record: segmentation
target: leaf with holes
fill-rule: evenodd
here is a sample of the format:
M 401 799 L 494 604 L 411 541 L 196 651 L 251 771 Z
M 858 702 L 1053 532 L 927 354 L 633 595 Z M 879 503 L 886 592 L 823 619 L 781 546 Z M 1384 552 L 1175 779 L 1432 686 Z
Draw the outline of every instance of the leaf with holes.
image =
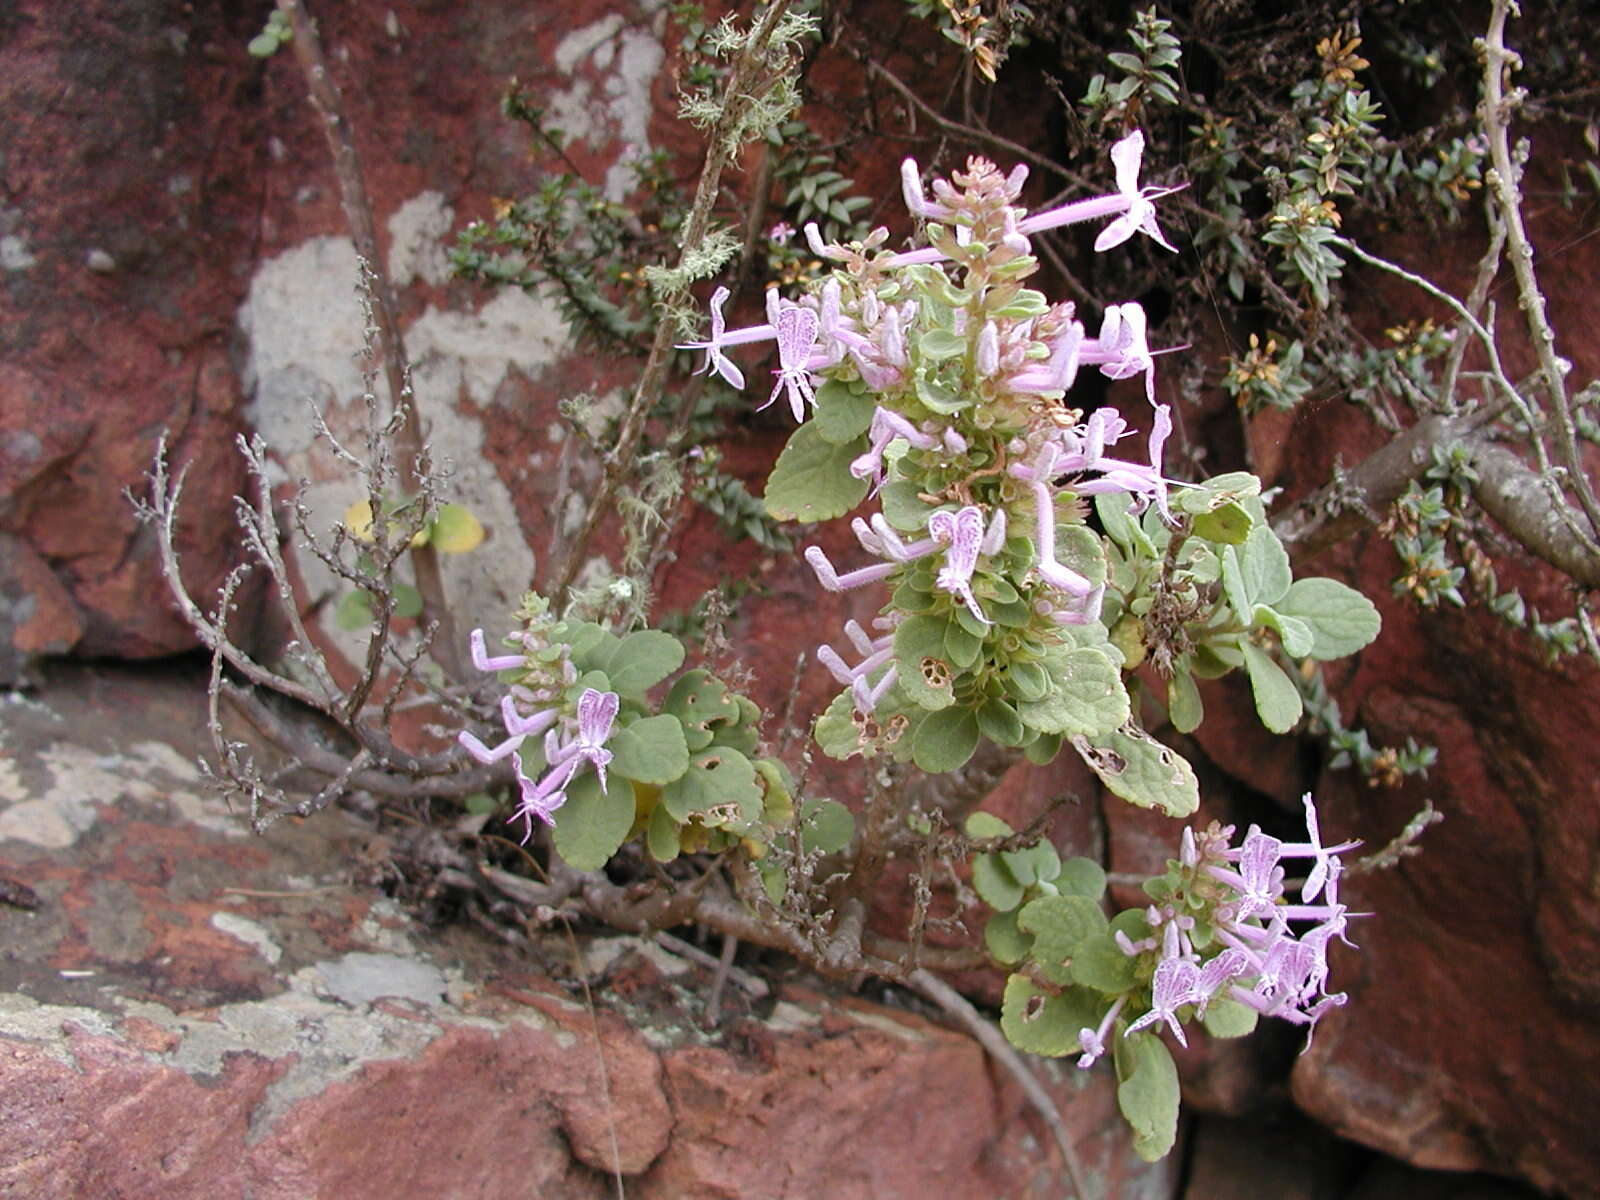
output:
M 1008 978 L 1003 998 L 1001 1025 L 1007 1040 L 1019 1050 L 1044 1056 L 1059 1057 L 1080 1052 L 1079 1032 L 1083 1029 L 1096 1027 L 1103 1014 L 1103 1007 L 1098 997 L 1081 989 L 1071 989 L 1053 996 L 1023 974 L 1015 973 Z
M 682 823 L 698 816 L 707 825 L 736 826 L 755 822 L 760 819 L 762 794 L 753 765 L 742 753 L 727 747 L 714 747 L 692 756 L 686 772 L 664 787 L 661 802 L 676 820 Z
M 1186 817 L 1196 810 L 1199 802 L 1198 781 L 1190 764 L 1177 752 L 1157 741 L 1142 729 L 1130 722 L 1098 738 L 1075 737 L 1070 740 L 1082 758 L 1113 794 L 1139 807 L 1158 809 L 1173 817 Z

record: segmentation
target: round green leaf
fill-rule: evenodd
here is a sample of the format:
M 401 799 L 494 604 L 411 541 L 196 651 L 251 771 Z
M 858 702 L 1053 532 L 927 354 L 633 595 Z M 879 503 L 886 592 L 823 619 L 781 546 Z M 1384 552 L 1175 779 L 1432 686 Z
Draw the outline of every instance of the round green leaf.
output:
M 567 786 L 565 803 L 554 814 L 554 841 L 556 850 L 569 865 L 580 871 L 599 870 L 622 845 L 631 830 L 635 817 L 635 801 L 632 786 L 620 779 L 609 780 L 609 790 L 601 791 L 598 776 L 586 769 Z
M 930 714 L 917 726 L 912 743 L 912 757 L 917 766 L 927 772 L 936 774 L 954 770 L 965 764 L 976 750 L 979 738 L 978 720 L 971 710 L 962 708 L 947 708 Z
M 680 777 L 688 767 L 689 755 L 681 722 L 672 714 L 663 714 L 634 721 L 612 735 L 606 745 L 613 755 L 610 770 L 644 784 L 665 785 Z
M 810 799 L 802 805 L 801 828 L 803 848 L 808 852 L 836 853 L 848 847 L 854 835 L 855 821 L 850 811 L 843 805 L 830 799 Z
M 443 553 L 465 553 L 477 548 L 485 540 L 485 531 L 480 521 L 470 510 L 459 504 L 450 503 L 440 506 L 432 521 L 429 543 Z
M 850 463 L 867 449 L 865 436 L 841 444 L 830 443 L 815 422 L 806 422 L 793 434 L 769 477 L 764 502 L 768 514 L 778 520 L 824 521 L 842 516 L 862 501 L 869 487 L 868 480 L 855 478 L 849 471 Z
M 1015 973 L 1008 978 L 1003 998 L 1001 1024 L 1005 1036 L 1017 1049 L 1045 1056 L 1058 1057 L 1081 1052 L 1079 1033 L 1086 1028 L 1094 1029 L 1103 1015 L 1103 1005 L 1098 997 L 1079 989 L 1071 989 L 1058 995 L 1050 995 L 1023 974 Z

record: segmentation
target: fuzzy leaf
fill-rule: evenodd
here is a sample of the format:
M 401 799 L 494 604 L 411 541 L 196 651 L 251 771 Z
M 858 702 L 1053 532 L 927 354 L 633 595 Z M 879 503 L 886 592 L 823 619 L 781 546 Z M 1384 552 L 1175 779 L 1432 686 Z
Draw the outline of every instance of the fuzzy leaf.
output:
M 635 802 L 633 788 L 621 778 L 611 778 L 608 791 L 602 792 L 597 775 L 586 769 L 567 786 L 565 803 L 554 814 L 554 846 L 565 862 L 579 871 L 593 871 L 601 869 L 629 836 L 635 817 Z
M 815 522 L 836 518 L 850 511 L 866 496 L 869 481 L 852 476 L 849 471 L 850 462 L 867 449 L 864 436 L 838 445 L 828 442 L 816 422 L 807 422 L 799 427 L 790 439 L 768 479 L 765 500 L 767 513 L 775 519 Z
M 1079 1034 L 1082 1029 L 1095 1027 L 1104 1013 L 1099 998 L 1080 989 L 1073 989 L 1051 997 L 1023 974 L 1015 973 L 1008 978 L 1003 999 L 1001 1025 L 1007 1040 L 1019 1050 L 1044 1056 L 1059 1057 L 1080 1052 Z
M 1035 940 L 1032 956 L 1035 964 L 1050 982 L 1065 985 L 1073 980 L 1070 970 L 1072 962 L 1082 946 L 1107 931 L 1107 920 L 1097 901 L 1086 897 L 1057 895 L 1041 897 L 1026 904 L 1017 915 L 1021 930 L 1034 934 Z
M 813 420 L 821 437 L 830 444 L 837 446 L 851 443 L 869 430 L 875 409 L 875 405 L 869 393 L 857 394 L 846 384 L 838 380 L 829 380 L 816 389 L 817 407 Z
M 682 725 L 671 713 L 636 720 L 611 736 L 606 745 L 613 755 L 610 770 L 644 784 L 664 785 L 681 776 L 688 767 L 689 757 Z
M 1168 684 L 1167 697 L 1169 716 L 1175 729 L 1182 733 L 1190 733 L 1199 726 L 1204 716 L 1203 704 L 1196 681 L 1187 666 L 1180 664 Z
M 656 861 L 664 863 L 674 861 L 681 852 L 680 827 L 663 804 L 658 804 L 651 814 L 646 833 L 646 845 L 651 855 Z
M 1176 1138 L 1180 1098 L 1178 1074 L 1170 1053 L 1159 1037 L 1141 1031 L 1121 1040 L 1116 1056 L 1119 1079 L 1118 1106 L 1133 1132 L 1135 1152 L 1147 1162 L 1157 1161 L 1171 1150 Z
M 830 799 L 810 799 L 803 804 L 801 820 L 802 846 L 808 852 L 836 853 L 846 848 L 854 836 L 855 824 L 854 817 L 844 805 Z
M 1054 881 L 1061 894 L 1081 896 L 1097 901 L 1104 896 L 1107 885 L 1107 876 L 1100 864 L 1087 857 L 1074 857 L 1064 861 L 1058 874 Z
M 1297 617 L 1311 628 L 1313 643 L 1308 656 L 1320 660 L 1336 659 L 1357 652 L 1375 639 L 1381 627 L 1381 620 L 1375 607 L 1364 595 L 1332 579 L 1314 577 L 1295 581 L 1281 600 L 1272 605 L 1280 615 Z
M 678 822 L 685 822 L 695 815 L 705 818 L 707 825 L 759 820 L 762 793 L 752 764 L 742 753 L 728 747 L 714 747 L 693 756 L 685 772 L 664 788 L 661 802 Z
M 982 900 L 997 912 L 1009 912 L 1017 908 L 1024 896 L 1026 890 L 1015 878 L 1004 862 L 997 854 L 980 854 L 973 860 L 972 873 L 973 886 Z
M 1271 630 L 1278 634 L 1284 650 L 1292 658 L 1304 658 L 1309 654 L 1314 644 L 1314 636 L 1308 624 L 1297 617 L 1285 615 L 1266 605 L 1257 605 L 1254 612 L 1254 624 Z
M 682 666 L 685 656 L 684 647 L 674 636 L 659 630 L 640 630 L 619 640 L 602 661 L 592 661 L 593 667 L 606 672 L 615 691 L 628 698 L 642 701 L 646 692 Z
M 1245 606 L 1238 611 L 1241 620 L 1250 621 L 1256 604 L 1273 606 L 1286 595 L 1293 580 L 1287 553 L 1282 544 L 1267 524 L 1254 526 L 1242 546 L 1225 548 L 1223 556 L 1223 574 L 1226 587 L 1230 572 L 1234 574 Z M 1229 595 L 1230 604 L 1235 603 L 1231 589 Z
M 1139 807 L 1158 809 L 1173 817 L 1182 818 L 1196 811 L 1199 801 L 1198 782 L 1191 766 L 1182 756 L 1130 722 L 1107 734 L 1093 739 L 1080 736 L 1071 739 L 1074 748 L 1110 791 L 1124 800 Z
M 1033 939 L 1018 928 L 1016 912 L 996 912 L 986 924 L 984 934 L 985 946 L 992 957 L 1003 965 L 1015 965 L 1027 957 Z
M 1264 726 L 1275 733 L 1287 733 L 1300 719 L 1303 709 L 1301 697 L 1295 685 L 1266 652 L 1252 642 L 1246 641 L 1242 643 L 1245 667 L 1249 676 L 1257 712 Z
M 1044 665 L 1055 686 L 1051 693 L 1039 700 L 1022 702 L 1016 707 L 1024 723 L 1044 733 L 1094 736 L 1109 732 L 1129 718 L 1129 699 L 1116 663 L 1102 649 L 1082 647 L 1051 656 Z
M 1259 1015 L 1255 1009 L 1225 996 L 1211 999 L 1201 1020 L 1204 1027 L 1213 1037 L 1224 1038 L 1242 1037 L 1254 1031 Z
M 947 708 L 929 714 L 918 726 L 913 736 L 912 749 L 913 760 L 921 770 L 936 774 L 954 770 L 965 764 L 975 751 L 979 740 L 979 730 L 976 716 L 971 710 L 963 708 Z

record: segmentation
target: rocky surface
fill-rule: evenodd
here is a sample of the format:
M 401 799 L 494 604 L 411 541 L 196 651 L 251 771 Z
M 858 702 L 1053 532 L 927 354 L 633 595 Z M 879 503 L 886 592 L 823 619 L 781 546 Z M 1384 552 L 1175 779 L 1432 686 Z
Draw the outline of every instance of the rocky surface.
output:
M 40 695 L 0 694 L 0 877 L 12 902 L 0 907 L 0 1195 L 165 1197 L 610 1196 L 615 1172 L 638 1197 L 969 1195 L 1058 1197 L 1064 1178 L 1041 1127 L 971 1039 L 919 1014 L 794 981 L 730 993 L 720 1029 L 705 1023 L 706 969 L 636 938 L 584 938 L 580 953 L 594 1008 L 575 979 L 568 939 L 557 933 L 520 952 L 456 926 L 430 931 L 358 877 L 382 870 L 381 846 L 368 819 L 335 810 L 305 823 L 281 822 L 260 839 L 203 786 L 193 762 L 203 736 L 203 701 L 197 676 L 59 669 Z M 1098 1194 L 1164 1200 L 1176 1186 L 1178 1158 L 1152 1167 L 1134 1158 L 1117 1123 L 1111 1079 L 1050 1065 L 1039 1070 L 1071 1122 Z

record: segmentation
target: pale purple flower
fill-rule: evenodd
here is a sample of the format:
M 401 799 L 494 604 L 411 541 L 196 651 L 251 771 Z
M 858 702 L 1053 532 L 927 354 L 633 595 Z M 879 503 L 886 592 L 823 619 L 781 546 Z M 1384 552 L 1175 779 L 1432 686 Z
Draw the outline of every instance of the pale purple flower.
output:
M 518 761 L 518 775 L 522 800 L 514 819 L 524 820 L 526 827 L 525 839 L 531 834 L 532 819 L 536 817 L 547 825 L 553 824 L 554 814 L 566 801 L 565 791 L 585 761 L 595 768 L 603 792 L 608 790 L 606 767 L 614 755 L 604 746 L 612 732 L 620 701 L 618 694 L 589 688 L 579 697 L 575 730 L 564 730 L 559 726 L 548 731 L 545 740 L 546 774 L 536 783 L 524 775 Z
M 994 555 L 1005 542 L 1005 510 L 997 508 L 986 532 L 982 509 L 970 504 L 954 513 L 946 511 L 935 512 L 928 518 L 927 529 L 934 539 L 948 546 L 944 564 L 937 577 L 936 586 L 962 600 L 973 617 L 985 626 L 991 625 L 970 588 L 979 555 Z
M 1106 1039 L 1116 1018 L 1127 1002 L 1127 995 L 1122 995 L 1117 998 L 1095 1029 L 1084 1028 L 1080 1030 L 1079 1043 L 1083 1053 L 1076 1062 L 1078 1069 L 1088 1069 L 1106 1050 Z
M 469 639 L 473 664 L 478 670 L 489 673 L 522 668 L 526 666 L 526 658 L 521 655 L 488 656 L 483 629 L 472 630 Z
M 1170 251 L 1177 251 L 1165 238 L 1157 224 L 1154 204 L 1139 187 L 1138 178 L 1144 146 L 1144 137 L 1141 130 L 1135 130 L 1114 145 L 1111 152 L 1119 196 L 1127 202 L 1126 211 L 1103 230 L 1097 238 L 1094 247 L 1097 252 L 1106 251 L 1124 242 L 1136 232 L 1142 232 Z
M 816 346 L 819 323 L 818 314 L 812 309 L 787 303 L 780 308 L 773 323 L 776 330 L 780 364 L 773 390 L 767 402 L 760 407 L 765 408 L 777 399 L 780 390 L 786 389 L 791 410 L 797 423 L 804 421 L 806 400 L 815 408 L 817 400 L 807 368 L 807 364 Z
M 1099 337 L 1085 342 L 1079 353 L 1080 363 L 1100 365 L 1102 373 L 1113 380 L 1122 380 L 1141 373 L 1145 375 L 1147 397 L 1154 406 L 1154 364 L 1147 338 L 1147 318 L 1141 306 L 1134 301 L 1120 305 L 1111 305 L 1106 309 Z
M 1061 448 L 1053 441 L 1043 445 L 1034 464 L 1020 462 L 1011 464 L 1008 469 L 1010 474 L 1028 484 L 1034 500 L 1036 524 L 1035 529 L 1036 573 L 1049 585 L 1080 599 L 1089 596 L 1095 586 L 1086 578 L 1055 561 L 1055 524 L 1054 497 L 1049 483 L 1057 472 L 1056 464 Z
M 768 232 L 769 239 L 777 245 L 786 246 L 796 232 L 793 226 L 785 221 L 778 221 Z
M 849 471 L 857 479 L 872 479 L 876 489 L 883 484 L 883 455 L 888 446 L 896 439 L 901 439 L 917 449 L 932 450 L 940 444 L 937 438 L 918 429 L 903 416 L 879 405 L 875 410 L 869 429 L 869 449 L 850 463 Z
M 1126 1030 L 1125 1037 L 1158 1021 L 1164 1022 L 1182 1046 L 1187 1047 L 1186 1037 L 1175 1013 L 1179 1007 L 1196 1001 L 1196 988 L 1199 978 L 1199 968 L 1190 960 L 1178 958 L 1164 958 L 1157 964 L 1152 983 L 1152 1006 L 1149 1012 L 1132 1023 Z
M 1314 860 L 1301 891 L 1302 902 L 1311 902 L 1326 886 L 1332 891 L 1339 868 L 1338 854 L 1358 846 L 1360 841 L 1349 841 L 1327 848 L 1321 844 L 1318 820 L 1312 796 L 1308 791 L 1303 797 L 1308 835 L 1307 843 L 1291 843 L 1283 845 L 1279 857 L 1310 857 Z M 1334 904 L 1334 896 L 1329 894 L 1328 903 Z
M 852 668 L 828 645 L 819 646 L 816 653 L 818 659 L 840 683 L 850 687 L 856 709 L 863 714 L 871 714 L 882 696 L 894 684 L 898 671 L 893 662 L 893 630 L 876 639 L 870 639 L 856 621 L 846 621 L 844 629 L 853 646 L 864 658 Z M 875 685 L 871 682 L 870 675 L 887 663 L 887 669 Z
M 719 287 L 713 293 L 710 303 L 711 338 L 705 341 L 679 344 L 677 348 L 688 350 L 706 350 L 707 356 L 701 372 L 715 372 L 734 388 L 742 390 L 745 384 L 743 373 L 723 352 L 723 347 L 771 339 L 776 335 L 770 324 L 727 332 L 723 308 L 732 293 L 727 287 Z

